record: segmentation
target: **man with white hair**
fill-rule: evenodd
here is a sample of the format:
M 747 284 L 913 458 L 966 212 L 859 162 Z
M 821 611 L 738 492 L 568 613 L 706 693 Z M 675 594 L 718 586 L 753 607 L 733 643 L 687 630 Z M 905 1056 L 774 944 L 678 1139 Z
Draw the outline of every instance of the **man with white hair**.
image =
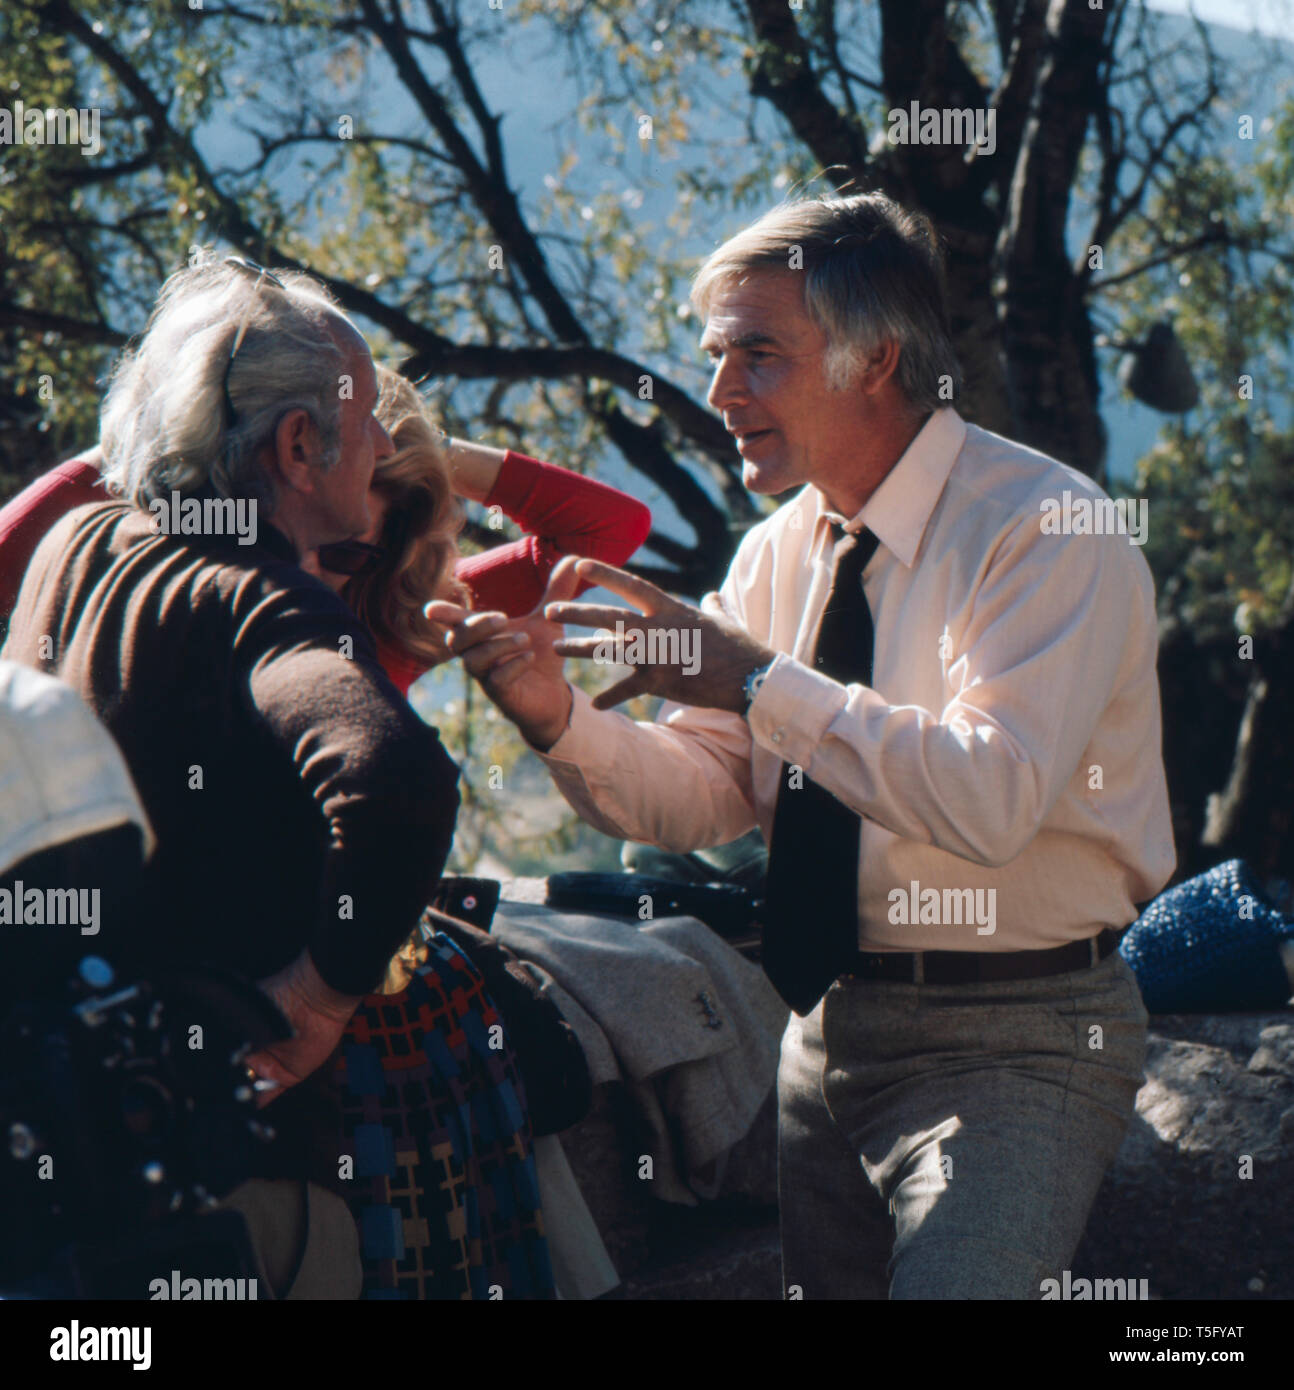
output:
M 784 1278 L 788 1298 L 1037 1298 L 1074 1254 L 1099 1184 L 1123 1137 L 1141 1079 L 1147 1013 L 1114 944 L 1175 866 L 1161 749 L 1156 615 L 1150 570 L 1126 537 L 1040 527 L 1040 512 L 1064 491 L 1091 501 L 1104 494 L 1076 470 L 964 422 L 951 406 L 960 376 L 946 324 L 938 252 L 928 223 L 877 194 L 786 203 L 719 248 L 702 267 L 693 290 L 714 372 L 708 399 L 736 440 L 750 491 L 792 497 L 744 537 L 722 587 L 695 610 L 635 577 L 590 561 L 565 561 L 553 574 L 545 610 L 521 621 L 430 605 L 484 688 L 540 753 L 570 804 L 603 831 L 681 852 L 730 841 L 757 824 L 770 843 L 762 964 L 794 1013 L 783 1040 L 779 1078 L 779 1176 Z M 592 700 L 563 678 L 563 656 L 606 658 L 608 636 L 557 640 L 562 622 L 601 627 L 656 657 Z M 608 708 L 639 692 L 667 697 L 655 723 L 634 722 Z M 642 611 L 569 602 L 578 578 L 606 586 Z
M 294 1038 L 249 1059 L 264 1082 L 291 1088 L 327 1059 L 360 997 L 374 988 L 435 890 L 451 841 L 458 802 L 456 765 L 382 672 L 370 636 L 338 596 L 298 567 L 306 551 L 363 533 L 374 464 L 394 451 L 374 412 L 378 396 L 374 365 L 364 340 L 319 284 L 301 274 L 276 275 L 238 257 L 205 258 L 169 279 L 140 341 L 122 357 L 102 412 L 103 475 L 116 500 L 79 507 L 57 523 L 34 552 L 12 618 L 3 655 L 59 676 L 81 695 L 121 746 L 159 843 L 146 873 L 148 905 L 130 931 L 98 945 L 133 968 L 210 962 L 259 981 L 294 1026 Z M 333 1120 L 320 1114 L 318 1086 L 288 1093 L 272 1109 L 284 1174 L 337 1184 L 338 1145 L 318 1146 Z

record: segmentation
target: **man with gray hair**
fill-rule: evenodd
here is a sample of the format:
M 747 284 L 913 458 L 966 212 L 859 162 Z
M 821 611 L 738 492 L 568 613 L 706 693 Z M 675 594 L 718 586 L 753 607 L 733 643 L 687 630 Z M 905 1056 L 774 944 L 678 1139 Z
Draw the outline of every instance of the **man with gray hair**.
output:
M 379 666 L 371 637 L 337 595 L 298 567 L 307 550 L 360 535 L 368 526 L 367 496 L 375 464 L 394 448 L 373 412 L 379 399 L 375 369 L 365 341 L 318 283 L 301 274 L 276 275 L 238 257 L 206 257 L 168 279 L 143 336 L 119 364 L 102 413 L 103 476 L 118 500 L 77 507 L 54 526 L 31 557 L 13 615 L 3 655 L 58 676 L 78 691 L 117 739 L 159 840 L 146 876 L 149 902 L 136 923 L 97 946 L 128 970 L 211 963 L 260 981 L 294 1028 L 294 1038 L 248 1059 L 270 1098 L 296 1086 L 270 1110 L 279 1135 L 276 1177 L 310 1176 L 337 1189 L 339 1114 L 321 1086 L 295 1087 L 330 1056 L 359 998 L 375 987 L 434 892 L 450 845 L 458 803 L 456 766 Z M 241 519 L 259 517 L 253 544 Z
M 762 961 L 793 1014 L 783 1041 L 779 1074 L 779 1188 L 787 1297 L 1036 1298 L 1073 1255 L 1099 1184 L 1123 1137 L 1141 1079 L 1147 1013 L 1114 944 L 1175 866 L 1160 742 L 1156 614 L 1150 570 L 1126 537 L 1043 530 L 1039 510 L 1064 489 L 1089 500 L 1104 494 L 1076 470 L 964 422 L 952 405 L 960 376 L 946 325 L 938 253 L 929 224 L 878 194 L 787 203 L 720 247 L 700 270 L 693 291 L 714 373 L 708 399 L 736 440 L 749 490 L 792 497 L 744 537 L 722 587 L 696 610 L 626 573 L 583 559 L 558 566 L 543 609 L 521 622 L 432 604 L 469 669 L 542 757 L 571 805 L 604 832 L 683 852 L 730 841 L 758 824 L 770 844 Z M 563 657 L 605 654 L 606 637 L 561 639 L 560 622 L 652 637 L 679 631 L 699 642 L 699 671 L 668 660 L 640 666 L 593 700 L 564 680 Z M 667 697 L 654 723 L 634 722 L 608 708 L 640 692 Z M 569 602 L 578 579 L 604 585 L 640 610 Z

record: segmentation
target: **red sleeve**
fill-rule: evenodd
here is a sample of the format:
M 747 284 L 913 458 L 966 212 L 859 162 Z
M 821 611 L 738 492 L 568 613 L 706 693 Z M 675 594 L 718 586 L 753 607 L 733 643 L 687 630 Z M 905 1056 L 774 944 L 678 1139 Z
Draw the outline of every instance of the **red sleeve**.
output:
M 533 609 L 543 595 L 552 569 L 564 554 L 576 554 L 620 566 L 641 546 L 651 529 L 651 512 L 645 505 L 617 489 L 565 469 L 508 450 L 486 505 L 498 507 L 529 534 L 522 540 L 461 560 L 455 574 L 471 588 L 477 610 L 498 610 L 517 617 Z
M 46 533 L 65 513 L 83 505 L 110 500 L 100 484 L 100 474 L 92 464 L 74 458 L 57 466 L 31 483 L 0 510 L 0 616 L 11 613 L 30 558 Z
M 414 681 L 431 668 L 431 664 L 413 656 L 402 648 L 393 647 L 375 638 L 376 649 L 379 661 L 388 676 L 401 694 L 407 698 L 410 687 Z

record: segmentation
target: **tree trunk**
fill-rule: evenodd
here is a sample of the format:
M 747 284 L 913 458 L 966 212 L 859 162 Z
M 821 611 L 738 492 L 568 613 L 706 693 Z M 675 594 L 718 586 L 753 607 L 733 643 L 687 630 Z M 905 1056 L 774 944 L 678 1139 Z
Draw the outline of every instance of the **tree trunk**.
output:
M 973 228 L 945 222 L 941 228 L 945 252 L 948 309 L 951 330 L 963 377 L 962 393 L 956 406 L 965 419 L 983 428 L 1011 438 L 1018 427 L 1012 412 L 1001 333 L 991 282 L 992 250 L 995 226 Z
M 1254 669 L 1236 739 L 1230 776 L 1224 789 L 1209 798 L 1202 844 L 1219 858 L 1244 857 L 1264 881 L 1275 876 L 1294 879 L 1294 583 L 1282 607 L 1282 618 L 1273 634 L 1255 640 Z
M 1090 117 L 1101 100 L 1099 72 L 1104 53 L 1105 11 L 1082 5 L 1051 5 L 1047 17 L 1047 45 L 1006 202 L 998 259 L 1004 283 L 1002 326 L 1012 410 L 1019 440 L 1093 476 L 1103 470 L 1107 436 L 1098 411 L 1099 390 L 1090 320 L 1066 242 L 1070 198 Z
M 1002 336 L 1007 365 L 1013 433 L 1017 441 L 1051 456 L 1094 478 L 1103 473 L 1108 435 L 1099 412 L 1099 387 L 1092 344 L 1092 330 L 1078 284 L 1065 261 L 1014 272 L 1010 278 L 1002 319 Z
M 1207 798 L 1228 777 L 1235 734 L 1245 704 L 1245 687 L 1236 670 L 1234 643 L 1226 641 L 1200 645 L 1188 627 L 1174 623 L 1161 633 L 1158 661 L 1158 673 L 1163 724 L 1163 754 L 1178 862 L 1172 882 L 1190 878 L 1219 861 L 1219 854 L 1202 845 Z

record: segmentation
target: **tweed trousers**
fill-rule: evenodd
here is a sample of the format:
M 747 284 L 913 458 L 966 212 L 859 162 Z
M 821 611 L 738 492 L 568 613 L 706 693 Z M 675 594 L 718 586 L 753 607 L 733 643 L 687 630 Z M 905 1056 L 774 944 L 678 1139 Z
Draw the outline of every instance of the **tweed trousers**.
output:
M 1143 1077 L 1147 1015 L 1128 964 L 1115 952 L 1091 968 L 1029 981 L 935 986 L 840 977 L 808 1017 L 792 1017 L 782 1043 L 779 1071 L 779 1174 L 784 1294 L 805 1299 L 1039 1299 L 1043 1279 L 1061 1277 L 1080 1240 L 1098 1188 L 1125 1135 Z

